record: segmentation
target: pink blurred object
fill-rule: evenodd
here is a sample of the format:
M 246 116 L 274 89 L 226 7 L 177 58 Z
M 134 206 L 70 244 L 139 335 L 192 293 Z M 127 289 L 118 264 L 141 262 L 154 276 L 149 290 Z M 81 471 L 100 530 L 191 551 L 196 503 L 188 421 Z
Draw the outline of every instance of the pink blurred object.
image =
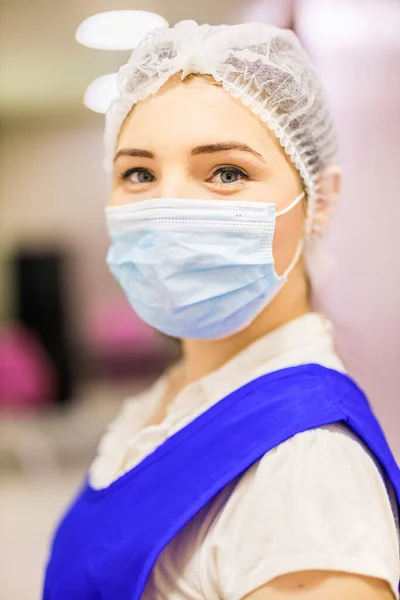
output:
M 153 353 L 160 348 L 161 337 L 136 315 L 124 297 L 119 297 L 93 308 L 86 327 L 87 336 L 89 343 L 95 350 L 96 354 L 110 357 L 126 353 L 133 358 Z
M 50 362 L 33 334 L 18 324 L 0 329 L 0 406 L 14 408 L 36 407 L 44 404 L 54 396 L 55 388 L 55 381 Z

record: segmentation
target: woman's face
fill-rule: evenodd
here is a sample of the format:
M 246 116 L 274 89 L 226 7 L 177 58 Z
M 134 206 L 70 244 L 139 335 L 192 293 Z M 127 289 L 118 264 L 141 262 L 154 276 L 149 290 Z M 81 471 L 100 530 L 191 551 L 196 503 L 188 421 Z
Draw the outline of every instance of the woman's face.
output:
M 113 186 L 110 203 L 113 207 L 153 198 L 215 199 L 222 202 L 227 199 L 275 203 L 277 212 L 287 207 L 302 191 L 301 181 L 295 168 L 289 163 L 283 150 L 275 137 L 250 110 L 220 87 L 212 85 L 200 77 L 175 85 L 167 84 L 157 93 L 138 103 L 125 122 L 119 137 L 114 165 Z M 305 206 L 303 201 L 277 220 L 273 249 L 277 273 L 281 274 L 291 262 L 304 230 Z

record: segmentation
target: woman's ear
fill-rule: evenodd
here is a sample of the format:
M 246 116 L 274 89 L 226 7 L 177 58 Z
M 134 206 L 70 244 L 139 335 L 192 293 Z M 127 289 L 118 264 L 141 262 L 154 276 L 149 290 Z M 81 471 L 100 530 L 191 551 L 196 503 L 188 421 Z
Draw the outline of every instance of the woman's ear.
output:
M 342 169 L 337 165 L 331 165 L 324 168 L 320 173 L 317 181 L 316 190 L 315 207 L 312 228 L 312 235 L 319 237 L 323 236 L 332 217 L 335 211 L 337 202 L 341 191 L 342 177 Z

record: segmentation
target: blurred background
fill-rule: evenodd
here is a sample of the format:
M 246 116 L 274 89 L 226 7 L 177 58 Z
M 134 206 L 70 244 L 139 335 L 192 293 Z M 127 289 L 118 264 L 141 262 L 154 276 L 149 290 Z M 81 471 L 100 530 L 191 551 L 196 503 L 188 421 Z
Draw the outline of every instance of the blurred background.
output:
M 83 95 L 91 80 L 116 71 L 129 57 L 129 51 L 93 50 L 75 41 L 76 28 L 89 16 L 109 10 L 146 10 L 159 14 L 172 25 L 183 18 L 216 24 L 259 20 L 295 29 L 304 43 L 324 81 L 337 122 L 344 175 L 344 190 L 328 243 L 337 265 L 315 300 L 335 323 L 337 346 L 349 370 L 367 392 L 399 461 L 400 457 L 400 233 L 400 0 L 158 0 L 0 0 L 0 600 L 38 600 L 50 532 L 92 459 L 101 434 L 123 400 L 151 383 L 176 356 L 176 346 L 144 326 L 134 315 L 104 264 L 108 242 L 102 213 L 108 188 L 101 166 L 103 117 L 83 105 Z

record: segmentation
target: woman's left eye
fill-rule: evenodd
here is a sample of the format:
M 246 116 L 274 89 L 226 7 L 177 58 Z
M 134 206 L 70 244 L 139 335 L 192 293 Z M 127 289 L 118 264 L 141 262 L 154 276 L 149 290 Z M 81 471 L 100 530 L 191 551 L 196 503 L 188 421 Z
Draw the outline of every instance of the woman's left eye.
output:
M 212 179 L 220 175 L 222 180 L 214 182 L 221 185 L 228 185 L 236 183 L 241 179 L 249 179 L 248 175 L 240 169 L 236 167 L 224 166 L 226 167 L 221 167 L 214 172 Z

